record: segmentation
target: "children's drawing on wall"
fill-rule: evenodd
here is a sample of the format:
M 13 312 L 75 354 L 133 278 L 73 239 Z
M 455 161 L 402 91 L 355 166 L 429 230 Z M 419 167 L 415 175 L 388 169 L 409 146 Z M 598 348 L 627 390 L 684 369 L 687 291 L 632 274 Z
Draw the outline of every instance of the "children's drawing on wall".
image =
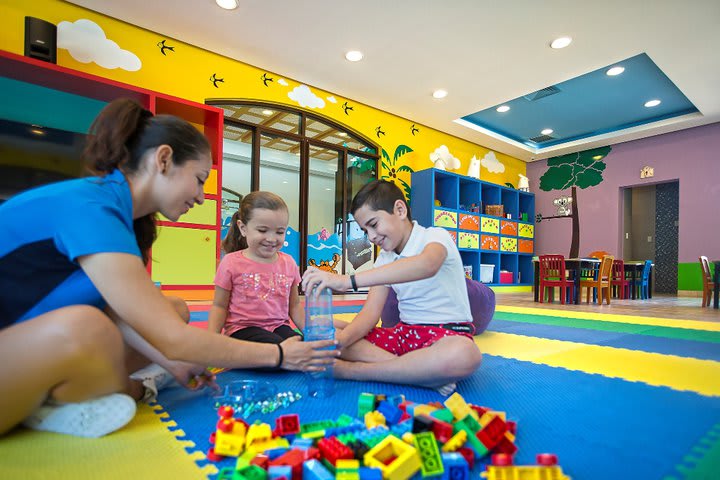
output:
M 308 234 L 308 265 L 317 267 L 323 270 L 341 273 L 341 267 L 340 262 L 342 250 L 340 237 L 335 233 L 330 233 L 324 226 L 320 231 L 313 234 Z
M 219 88 L 218 83 L 224 83 L 224 78 L 219 78 L 216 73 L 213 73 L 211 77 L 210 76 L 210 80 L 215 88 Z
M 505 165 L 498 159 L 493 151 L 489 151 L 482 159 L 480 162 L 481 166 L 487 169 L 489 172 L 498 174 L 505 172 Z
M 439 170 L 455 170 L 460 167 L 461 162 L 458 158 L 451 154 L 447 146 L 445 145 L 441 145 L 432 152 L 429 157 L 435 168 Z
M 577 188 L 583 189 L 600 184 L 603 180 L 602 174 L 606 167 L 604 160 L 611 150 L 611 146 L 550 158 L 547 162 L 548 170 L 541 176 L 539 188 L 544 191 L 562 190 L 571 189 L 571 195 L 568 202 L 557 199 L 553 202 L 557 209 L 557 215 L 545 217 L 541 214 L 537 214 L 537 222 L 544 220 L 560 218 L 572 218 L 572 237 L 569 258 L 577 258 L 579 254 L 579 242 L 580 238 L 579 223 Z M 569 207 L 570 214 L 566 213 Z
M 120 47 L 115 41 L 108 39 L 103 29 L 96 23 L 87 19 L 80 19 L 74 22 L 62 21 L 57 25 L 57 44 L 58 48 L 66 49 L 73 59 L 84 64 L 93 62 L 105 69 L 114 69 L 118 68 L 128 71 L 138 71 L 143 66 L 140 58 L 135 54 Z
M 173 46 L 166 44 L 167 41 L 168 40 L 164 39 L 156 44 L 160 50 L 160 52 L 163 56 L 167 56 L 167 55 L 166 51 L 171 52 L 175 52 L 175 46 Z
M 274 79 L 272 77 L 268 76 L 268 74 L 264 72 L 260 78 L 266 88 L 267 87 L 270 86 L 267 84 L 274 81 Z
M 410 201 L 411 187 L 408 182 L 399 176 L 400 173 L 412 174 L 414 171 L 409 165 L 403 164 L 398 165 L 398 161 L 405 155 L 413 151 L 408 145 L 398 145 L 395 150 L 393 157 L 391 158 L 385 149 L 382 149 L 382 153 L 381 164 L 383 168 L 381 178 L 392 182 L 399 186 L 403 191 L 408 202 Z
M 321 109 L 325 107 L 325 101 L 319 97 L 306 85 L 303 84 L 296 87 L 287 94 L 289 98 L 297 103 L 302 107 L 313 109 L 317 108 Z
M 474 154 L 470 160 L 468 169 L 467 176 L 475 178 L 480 179 L 480 160 Z

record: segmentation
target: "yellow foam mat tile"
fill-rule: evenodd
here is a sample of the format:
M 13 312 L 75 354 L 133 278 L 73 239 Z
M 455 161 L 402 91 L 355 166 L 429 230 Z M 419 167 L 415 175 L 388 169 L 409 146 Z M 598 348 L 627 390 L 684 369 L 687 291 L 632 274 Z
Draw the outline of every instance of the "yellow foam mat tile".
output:
M 169 432 L 167 423 L 153 409 L 145 404 L 139 404 L 136 417 L 124 428 L 98 440 L 24 429 L 18 429 L 0 439 L 0 479 L 40 479 L 75 480 L 103 478 L 103 480 L 154 479 L 192 480 L 207 479 L 210 474 L 217 473 L 217 468 L 211 464 L 200 468 L 194 461 L 205 457 L 200 453 L 188 454 L 185 448 L 194 446 L 193 442 L 177 440 L 183 435 L 182 431 Z
M 570 310 L 548 309 L 543 309 L 527 307 L 518 307 L 498 305 L 495 310 L 499 312 L 526 314 L 545 316 L 555 316 L 569 318 L 625 323 L 643 325 L 656 326 L 713 331 L 720 331 L 720 322 L 711 322 L 688 319 L 670 319 L 664 318 L 613 314 L 590 312 L 579 312 Z
M 677 390 L 690 391 L 709 396 L 720 396 L 720 362 L 609 347 L 557 340 L 486 331 L 482 335 L 475 337 L 475 342 L 483 353 L 583 372 L 645 383 L 655 386 L 666 386 Z

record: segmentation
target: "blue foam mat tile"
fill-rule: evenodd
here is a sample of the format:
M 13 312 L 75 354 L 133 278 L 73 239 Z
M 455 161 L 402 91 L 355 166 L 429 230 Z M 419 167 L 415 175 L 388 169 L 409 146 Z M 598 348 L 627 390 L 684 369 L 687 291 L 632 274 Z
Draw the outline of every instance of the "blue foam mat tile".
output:
M 720 361 L 720 346 L 716 343 L 691 340 L 658 337 L 647 335 L 595 330 L 560 326 L 528 323 L 495 319 L 488 327 L 489 331 L 522 335 L 619 348 L 691 358 Z
M 518 423 L 516 464 L 533 464 L 537 453 L 549 452 L 557 454 L 564 471 L 573 478 L 587 480 L 615 478 L 654 479 L 678 473 L 675 469 L 712 426 L 720 421 L 720 398 L 701 395 L 542 365 L 485 355 L 482 367 L 472 376 L 459 384 L 458 390 L 468 402 L 507 412 L 509 419 Z M 433 390 L 371 382 L 336 381 L 335 396 L 325 400 L 305 397 L 289 406 L 268 414 L 252 414 L 248 421 L 262 420 L 274 426 L 274 418 L 285 413 L 298 413 L 302 423 L 324 419 L 336 419 L 342 412 L 356 416 L 359 393 L 404 394 L 408 400 L 423 403 L 445 399 Z M 201 451 L 206 452 L 210 446 L 208 439 L 218 419 L 211 396 L 201 392 L 190 392 L 178 387 L 161 392 L 159 400 L 164 409 Z M 306 377 L 298 372 L 264 373 L 233 371 L 221 374 L 218 379 L 221 384 L 243 379 L 270 381 L 281 391 L 293 391 L 306 395 Z M 235 465 L 232 458 L 217 464 L 218 468 Z M 482 471 L 485 460 L 475 470 Z

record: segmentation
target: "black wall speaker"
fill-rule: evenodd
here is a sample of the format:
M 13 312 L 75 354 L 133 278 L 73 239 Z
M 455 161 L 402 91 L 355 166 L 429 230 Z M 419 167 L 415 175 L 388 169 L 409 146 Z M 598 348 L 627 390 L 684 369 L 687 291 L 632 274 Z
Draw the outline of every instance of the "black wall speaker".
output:
M 57 63 L 57 28 L 54 24 L 37 18 L 25 16 L 25 36 L 24 55 L 30 57 L 53 63 Z

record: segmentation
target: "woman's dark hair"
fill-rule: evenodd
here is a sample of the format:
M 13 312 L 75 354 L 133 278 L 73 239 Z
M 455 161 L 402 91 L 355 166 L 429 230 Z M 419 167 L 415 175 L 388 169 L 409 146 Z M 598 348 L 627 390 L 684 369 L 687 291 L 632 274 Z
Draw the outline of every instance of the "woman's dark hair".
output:
M 209 155 L 210 145 L 205 136 L 185 120 L 171 115 L 154 115 L 134 100 L 126 99 L 119 99 L 111 102 L 102 110 L 91 126 L 83 155 L 86 169 L 93 175 L 103 176 L 117 169 L 126 174 L 133 174 L 142 168 L 142 158 L 147 151 L 163 145 L 171 146 L 173 152 L 172 159 L 174 164 L 181 165 L 191 159 L 197 159 L 200 155 Z M 134 220 L 134 233 L 145 263 L 149 260 L 149 250 L 156 237 L 156 224 L 155 213 Z
M 241 234 L 237 224 L 238 220 L 246 224 L 252 219 L 252 212 L 256 209 L 265 209 L 273 211 L 283 210 L 288 212 L 288 207 L 282 198 L 273 193 L 265 191 L 254 191 L 242 198 L 238 211 L 233 214 L 227 235 L 222 242 L 223 251 L 227 254 L 244 249 L 248 247 L 245 237 Z
M 412 221 L 410 209 L 405 197 L 399 187 L 391 182 L 383 180 L 374 180 L 363 186 L 354 197 L 351 203 L 350 213 L 354 215 L 357 210 L 366 205 L 373 210 L 378 211 L 384 211 L 393 215 L 396 200 L 402 200 L 406 206 L 408 220 Z

